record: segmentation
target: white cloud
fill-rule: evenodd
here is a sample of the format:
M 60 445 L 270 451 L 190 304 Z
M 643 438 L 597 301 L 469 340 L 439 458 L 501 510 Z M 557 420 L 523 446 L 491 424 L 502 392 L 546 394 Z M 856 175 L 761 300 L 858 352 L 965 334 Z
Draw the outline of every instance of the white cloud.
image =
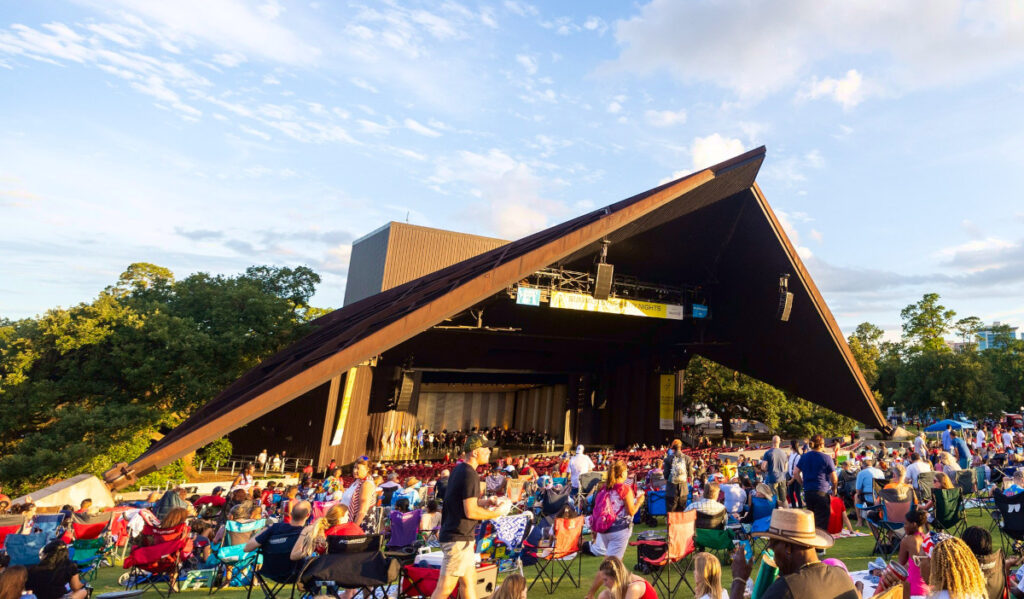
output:
M 687 116 L 685 109 L 680 109 L 676 111 L 666 110 L 646 110 L 645 116 L 648 123 L 656 127 L 668 127 L 685 124 Z
M 437 137 L 441 136 L 441 133 L 422 124 L 410 118 L 405 118 L 404 123 L 405 127 L 414 132 L 429 137 Z
M 229 68 L 233 68 L 238 66 L 246 61 L 246 57 L 239 53 L 231 52 L 229 53 L 220 53 L 213 56 L 211 60 L 220 65 Z
M 359 88 L 363 89 L 372 93 L 378 93 L 378 89 L 374 86 L 365 80 L 357 77 L 354 77 L 349 80 L 353 85 Z
M 325 257 L 319 266 L 321 270 L 332 273 L 344 275 L 347 274 L 351 256 L 351 244 L 340 244 L 327 250 Z
M 522 54 L 516 55 L 516 60 L 524 69 L 528 74 L 532 75 L 537 73 L 538 67 L 536 59 L 528 55 Z
M 616 22 L 614 32 L 622 53 L 607 67 L 646 75 L 665 70 L 683 83 L 710 82 L 750 98 L 794 87 L 809 75 L 814 65 L 840 55 L 845 59 L 859 56 L 882 63 L 877 72 L 882 88 L 899 92 L 937 85 L 961 84 L 1005 69 L 1024 60 L 1024 12 L 1014 0 L 973 1 L 969 0 L 942 0 L 928 4 L 926 11 L 915 3 L 847 2 L 843 0 L 755 0 L 748 2 L 678 2 L 674 0 L 652 0 L 643 5 L 635 16 Z
M 494 234 L 506 239 L 516 239 L 546 227 L 552 220 L 564 217 L 567 213 L 566 207 L 559 202 L 546 198 L 544 192 L 548 184 L 531 166 L 498 149 L 491 149 L 486 154 L 464 151 L 438 161 L 436 172 L 428 181 L 440 189 L 451 188 L 462 191 L 481 200 L 471 210 L 473 217 L 482 220 Z
M 726 160 L 742 153 L 745 149 L 742 140 L 724 137 L 717 133 L 708 136 L 695 138 L 690 147 L 690 153 L 692 157 L 693 170 L 699 170 Z
M 608 104 L 607 108 L 607 112 L 614 114 L 618 114 L 622 109 L 622 105 L 617 101 L 613 101 Z
M 389 126 L 365 119 L 357 119 L 355 123 L 359 124 L 362 131 L 374 135 L 386 135 L 390 133 L 391 127 Z
M 600 34 L 603 34 L 607 29 L 607 25 L 604 20 L 599 17 L 591 16 L 584 21 L 583 28 L 589 31 L 596 31 Z
M 267 74 L 262 78 L 262 82 L 267 85 L 280 85 L 281 81 L 273 75 Z
M 823 234 L 819 231 L 815 229 L 811 229 L 810 234 L 811 238 L 815 240 L 816 242 L 821 243 L 823 242 Z
M 258 137 L 266 141 L 272 140 L 269 134 L 246 125 L 241 125 L 240 130 L 251 135 Z
M 535 16 L 539 13 L 536 7 L 527 3 L 514 0 L 506 0 L 504 3 L 504 7 L 510 12 L 522 17 L 531 16 Z
M 812 99 L 828 97 L 842 105 L 844 109 L 849 110 L 864 100 L 865 94 L 862 75 L 856 70 L 850 69 L 842 79 L 827 78 L 820 80 L 814 79 L 800 95 L 801 98 Z

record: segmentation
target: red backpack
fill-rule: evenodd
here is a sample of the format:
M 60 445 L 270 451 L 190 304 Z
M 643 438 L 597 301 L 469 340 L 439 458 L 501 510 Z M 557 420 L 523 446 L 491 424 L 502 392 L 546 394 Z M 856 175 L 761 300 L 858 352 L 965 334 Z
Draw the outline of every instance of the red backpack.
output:
M 617 492 L 617 488 L 610 489 L 606 487 L 599 490 L 595 498 L 594 507 L 591 519 L 591 527 L 594 532 L 601 533 L 605 532 L 614 524 L 618 517 L 618 514 L 613 504 L 611 496 L 612 492 Z

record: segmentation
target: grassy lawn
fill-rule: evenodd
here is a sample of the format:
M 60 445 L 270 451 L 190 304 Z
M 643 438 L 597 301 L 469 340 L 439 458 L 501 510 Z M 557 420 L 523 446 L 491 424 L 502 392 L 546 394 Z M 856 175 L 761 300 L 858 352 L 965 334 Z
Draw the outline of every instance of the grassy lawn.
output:
M 827 552 L 827 557 L 842 559 L 851 571 L 865 569 L 868 562 L 874 557 L 870 555 L 873 544 L 873 537 L 860 537 L 837 539 L 835 546 Z M 566 579 L 551 597 L 558 599 L 579 598 L 584 596 L 602 558 L 585 556 L 582 559 L 583 583 L 580 589 L 573 587 Z M 95 591 L 94 595 L 101 593 L 122 590 L 117 584 L 117 578 L 123 571 L 119 566 L 101 569 L 93 584 Z M 979 516 L 976 509 L 970 511 L 967 524 L 988 527 L 990 519 L 987 515 Z M 229 588 L 218 592 L 218 596 L 233 598 L 244 596 L 245 590 L 233 589 Z M 181 596 L 192 596 L 197 599 L 207 594 L 209 589 L 182 591 Z M 631 568 L 636 563 L 635 550 L 630 547 L 625 556 L 625 564 Z M 539 582 L 529 594 L 533 597 L 543 597 L 548 596 Z M 723 565 L 724 587 L 727 589 L 731 581 L 731 572 L 728 565 Z M 684 585 L 676 597 L 683 598 L 693 597 L 691 592 Z M 651 527 L 641 525 L 634 528 L 634 536 Z M 528 580 L 532 581 L 534 574 L 532 567 L 527 567 L 526 572 Z M 156 593 L 150 592 L 143 597 L 157 597 Z M 258 590 L 254 589 L 254 597 L 262 598 Z M 999 544 L 998 533 L 993 544 Z M 692 584 L 692 571 L 688 577 Z M 283 594 L 282 599 L 288 596 Z

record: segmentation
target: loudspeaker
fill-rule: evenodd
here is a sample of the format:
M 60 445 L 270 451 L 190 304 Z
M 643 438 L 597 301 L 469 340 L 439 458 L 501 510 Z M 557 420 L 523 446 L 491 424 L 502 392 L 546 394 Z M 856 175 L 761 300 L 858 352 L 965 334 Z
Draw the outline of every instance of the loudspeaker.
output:
M 613 281 L 614 267 L 612 264 L 604 263 L 597 263 L 597 267 L 593 297 L 599 300 L 603 300 L 609 297 Z
M 793 293 L 789 292 L 786 292 L 784 298 L 780 297 L 779 314 L 780 321 L 788 322 L 792 307 L 793 297 Z

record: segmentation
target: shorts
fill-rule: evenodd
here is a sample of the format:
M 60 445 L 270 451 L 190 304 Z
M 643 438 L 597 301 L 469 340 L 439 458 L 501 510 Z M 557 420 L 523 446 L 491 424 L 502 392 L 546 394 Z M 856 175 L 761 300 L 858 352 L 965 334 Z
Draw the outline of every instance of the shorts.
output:
M 441 578 L 446 576 L 459 578 L 475 572 L 475 542 L 471 541 L 456 541 L 441 543 L 440 545 L 443 557 L 440 574 Z

